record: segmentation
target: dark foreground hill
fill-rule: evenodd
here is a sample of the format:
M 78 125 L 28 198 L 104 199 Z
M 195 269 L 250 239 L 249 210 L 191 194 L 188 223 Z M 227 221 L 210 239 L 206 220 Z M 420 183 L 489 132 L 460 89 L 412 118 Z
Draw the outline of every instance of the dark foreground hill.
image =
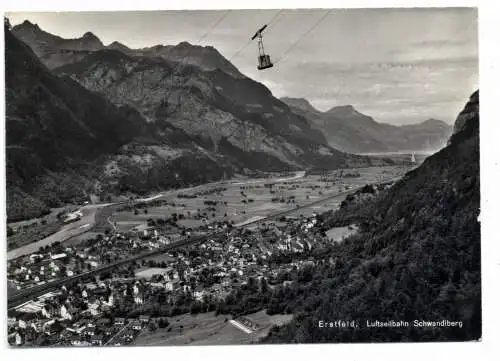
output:
M 269 305 L 273 312 L 287 311 L 295 314 L 294 322 L 280 328 L 274 328 L 265 341 L 270 343 L 287 342 L 293 343 L 405 341 L 444 341 L 475 340 L 481 337 L 480 226 L 478 222 L 480 199 L 479 160 L 479 93 L 475 92 L 457 120 L 458 125 L 447 147 L 430 157 L 418 168 L 410 172 L 400 181 L 371 200 L 356 204 L 356 196 L 350 197 L 339 211 L 324 217 L 324 228 L 354 223 L 362 225 L 360 232 L 343 243 L 336 245 L 323 264 L 310 271 L 309 282 L 297 282 L 272 295 Z M 462 327 L 414 327 L 413 321 L 462 321 Z M 356 321 L 358 328 L 319 328 L 319 321 L 332 322 L 337 320 Z M 367 327 L 367 322 L 377 321 L 409 321 L 410 327 Z

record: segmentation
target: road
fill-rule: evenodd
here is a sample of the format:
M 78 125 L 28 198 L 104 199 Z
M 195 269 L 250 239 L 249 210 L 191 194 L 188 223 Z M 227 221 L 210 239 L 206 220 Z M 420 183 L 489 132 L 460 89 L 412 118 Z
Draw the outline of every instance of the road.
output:
M 202 243 L 209 239 L 216 238 L 225 235 L 226 231 L 218 231 L 202 236 L 192 236 L 170 244 L 158 249 L 150 251 L 122 260 L 73 276 L 52 281 L 45 284 L 36 286 L 21 290 L 9 296 L 8 301 L 8 309 L 12 309 L 21 304 L 63 285 L 73 283 L 81 279 L 87 278 L 112 269 L 122 265 L 170 251 L 183 246 Z M 328 195 L 316 201 L 294 208 L 276 213 L 263 218 L 248 222 L 235 228 L 241 228 L 246 227 L 260 223 L 278 219 L 296 212 L 301 209 L 312 207 L 334 199 L 339 197 L 343 197 L 364 187 L 364 185 L 342 192 Z M 382 182 L 387 182 L 400 179 L 401 175 L 383 180 Z

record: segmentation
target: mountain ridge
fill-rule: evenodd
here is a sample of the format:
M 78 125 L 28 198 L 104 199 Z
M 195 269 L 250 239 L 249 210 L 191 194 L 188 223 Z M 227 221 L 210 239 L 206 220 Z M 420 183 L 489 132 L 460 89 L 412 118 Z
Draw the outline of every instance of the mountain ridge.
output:
M 167 124 L 161 128 L 153 127 L 132 107 L 125 104 L 116 106 L 104 97 L 88 90 L 69 77 L 57 77 L 40 61 L 30 47 L 22 42 L 5 27 L 6 71 L 6 133 L 7 213 L 9 222 L 38 216 L 47 212 L 50 207 L 57 207 L 67 202 L 87 200 L 87 193 L 102 194 L 133 192 L 138 193 L 170 187 L 180 183 L 200 182 L 218 178 L 222 176 L 226 162 L 202 151 L 196 141 L 181 130 Z M 169 170 L 173 165 L 177 171 L 177 177 Z
M 343 158 L 354 158 L 338 151 L 328 145 L 322 133 L 311 127 L 306 119 L 289 111 L 288 106 L 275 98 L 265 86 L 246 77 L 235 77 L 222 69 L 207 70 L 189 64 L 179 67 L 158 57 L 130 56 L 109 50 L 101 50 L 88 55 L 79 61 L 53 69 L 56 74 L 69 76 L 90 90 L 104 95 L 116 104 L 129 104 L 140 111 L 148 121 L 159 124 L 167 122 L 195 137 L 199 137 L 209 149 L 226 151 L 226 155 L 231 157 L 231 153 L 242 154 L 234 149 L 229 153 L 228 143 L 244 152 L 269 153 L 285 165 L 301 168 L 309 164 L 328 163 L 327 157 L 331 157 L 332 166 L 339 165 Z M 225 146 L 219 147 L 222 142 Z
M 378 122 L 374 119 L 356 110 L 354 106 L 350 105 L 335 106 L 324 112 L 316 109 L 305 98 L 293 98 L 285 97 L 281 99 L 290 106 L 293 111 L 307 118 L 312 125 L 323 132 L 332 146 L 347 152 L 356 153 L 411 151 L 434 151 L 445 145 L 448 138 L 452 131 L 452 126 L 441 120 L 431 118 L 415 124 L 399 125 Z
M 17 36 L 6 29 L 7 109 L 9 220 L 29 218 L 65 202 L 86 199 L 87 195 L 138 194 L 220 179 L 224 174 L 248 173 L 316 168 L 326 169 L 373 164 L 369 157 L 345 154 L 329 146 L 322 132 L 312 128 L 306 119 L 291 112 L 287 105 L 275 98 L 265 86 L 246 77 L 236 77 L 221 69 L 205 70 L 195 65 L 172 62 L 159 57 L 128 55 L 121 51 L 109 48 L 79 53 L 63 65 L 53 68 L 52 60 L 38 58 L 35 51 Z
M 245 77 L 233 65 L 212 46 L 193 45 L 185 40 L 176 45 L 156 45 L 149 47 L 134 49 L 115 41 L 106 46 L 102 42 L 96 35 L 88 31 L 78 38 L 63 38 L 45 31 L 37 25 L 26 20 L 21 24 L 14 26 L 11 31 L 21 40 L 27 43 L 47 66 L 52 69 L 81 60 L 88 53 L 106 49 L 112 49 L 120 51 L 130 56 L 140 56 L 153 58 L 160 57 L 168 61 L 199 66 L 205 70 L 213 70 L 219 68 L 235 77 Z

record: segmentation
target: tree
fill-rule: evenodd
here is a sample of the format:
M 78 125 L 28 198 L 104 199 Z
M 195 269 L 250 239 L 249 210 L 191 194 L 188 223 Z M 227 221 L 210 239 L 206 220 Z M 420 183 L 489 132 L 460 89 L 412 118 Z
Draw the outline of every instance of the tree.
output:
M 260 292 L 263 293 L 267 293 L 269 289 L 267 281 L 264 277 L 262 277 L 260 283 Z
M 153 332 L 157 330 L 158 328 L 158 326 L 156 322 L 152 321 L 148 324 L 148 328 L 150 332 Z
M 158 321 L 158 327 L 161 328 L 165 328 L 169 326 L 169 323 L 167 319 L 165 318 L 160 318 Z

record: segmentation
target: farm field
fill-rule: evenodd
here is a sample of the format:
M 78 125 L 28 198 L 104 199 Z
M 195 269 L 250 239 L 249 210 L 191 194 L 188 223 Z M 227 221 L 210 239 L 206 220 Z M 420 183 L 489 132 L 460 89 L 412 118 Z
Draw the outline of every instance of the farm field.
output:
M 164 220 L 176 215 L 183 215 L 176 223 L 186 228 L 196 228 L 208 223 L 227 221 L 237 225 L 259 217 L 265 217 L 281 211 L 291 210 L 299 205 L 305 205 L 326 196 L 342 192 L 338 199 L 331 199 L 322 204 L 316 205 L 306 210 L 299 210 L 294 216 L 317 214 L 337 207 L 345 197 L 345 191 L 370 183 L 375 183 L 404 173 L 410 168 L 399 166 L 386 166 L 333 171 L 323 175 L 308 175 L 303 177 L 273 178 L 222 183 L 196 187 L 196 189 L 181 190 L 167 196 L 156 197 L 148 208 L 120 210 L 113 212 L 112 217 L 113 221 L 120 231 L 126 231 L 138 226 L 147 224 L 148 220 Z
M 356 226 L 352 225 L 353 226 L 339 227 L 335 227 L 331 229 L 326 232 L 328 238 L 332 240 L 334 242 L 340 242 L 345 238 L 356 233 L 358 231 L 357 230 Z
M 251 333 L 247 333 L 237 327 L 230 322 L 232 316 L 224 315 L 216 315 L 212 312 L 194 315 L 188 314 L 167 319 L 170 325 L 163 329 L 159 329 L 155 331 L 144 330 L 134 341 L 132 345 L 141 346 L 191 345 L 216 345 L 247 344 L 254 342 L 265 336 L 273 325 L 277 324 L 281 325 L 291 320 L 293 315 L 278 315 L 268 316 L 264 310 L 244 317 L 255 323 L 257 327 L 255 331 Z
M 406 173 L 412 166 L 386 166 L 338 170 L 318 175 L 305 175 L 303 171 L 288 177 L 273 177 L 254 179 L 245 179 L 211 183 L 184 189 L 168 191 L 137 200 L 141 205 L 140 209 L 123 204 L 91 204 L 81 207 L 84 216 L 76 222 L 57 227 L 46 234 L 36 231 L 31 243 L 9 250 L 7 256 L 8 260 L 38 251 L 40 247 L 57 242 L 68 241 L 72 243 L 89 237 L 89 231 L 96 233 L 103 233 L 108 229 L 115 229 L 121 232 L 130 231 L 137 227 L 144 230 L 148 225 L 148 221 L 169 220 L 175 213 L 178 217 L 177 226 L 164 229 L 165 234 L 170 233 L 174 238 L 179 237 L 182 229 L 194 229 L 206 224 L 224 221 L 237 225 L 259 217 L 265 217 L 286 210 L 290 210 L 329 195 L 342 194 L 321 204 L 292 213 L 291 216 L 306 216 L 336 208 L 344 198 L 346 191 L 366 184 L 379 182 Z M 56 209 L 48 217 L 55 217 Z M 46 221 L 48 226 L 55 223 Z

